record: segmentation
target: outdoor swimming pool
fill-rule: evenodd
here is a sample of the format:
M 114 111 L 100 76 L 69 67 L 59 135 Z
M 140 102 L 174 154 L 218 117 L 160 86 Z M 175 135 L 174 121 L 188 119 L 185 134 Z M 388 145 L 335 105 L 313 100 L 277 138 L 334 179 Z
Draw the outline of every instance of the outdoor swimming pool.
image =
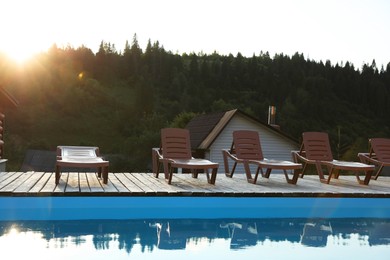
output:
M 12 255 L 14 259 L 71 259 L 160 259 L 241 259 L 318 259 L 343 258 L 364 259 L 368 256 L 372 259 L 387 259 L 390 254 L 390 200 L 386 198 L 357 199 L 353 198 L 246 198 L 164 197 L 1 197 L 0 202 L 0 245 L 3 255 Z

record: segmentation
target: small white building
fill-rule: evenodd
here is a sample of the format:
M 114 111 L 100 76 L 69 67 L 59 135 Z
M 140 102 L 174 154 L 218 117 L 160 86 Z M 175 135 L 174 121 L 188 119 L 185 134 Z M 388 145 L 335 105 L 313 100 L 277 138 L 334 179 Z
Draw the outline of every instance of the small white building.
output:
M 185 127 L 190 130 L 191 146 L 194 153 L 194 157 L 207 159 L 220 164 L 218 172 L 220 173 L 224 172 L 224 165 L 222 153 L 222 149 L 230 149 L 232 145 L 232 133 L 236 130 L 256 130 L 259 134 L 264 157 L 268 159 L 275 159 L 292 161 L 291 150 L 299 150 L 299 143 L 289 136 L 281 131 L 277 126 L 266 124 L 251 116 L 237 109 L 228 111 L 201 115 L 192 119 Z M 236 169 L 235 173 L 244 173 L 243 167 L 239 165 Z M 229 170 L 234 162 L 230 161 Z

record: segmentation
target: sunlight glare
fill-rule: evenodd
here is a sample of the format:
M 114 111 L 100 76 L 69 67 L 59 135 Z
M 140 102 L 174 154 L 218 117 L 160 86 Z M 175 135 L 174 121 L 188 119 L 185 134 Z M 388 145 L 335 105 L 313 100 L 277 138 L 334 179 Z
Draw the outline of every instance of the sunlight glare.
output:
M 23 64 L 23 63 L 27 62 L 37 54 L 38 54 L 38 51 L 32 51 L 25 49 L 17 49 L 12 48 L 8 49 L 2 50 L 9 59 L 19 64 Z

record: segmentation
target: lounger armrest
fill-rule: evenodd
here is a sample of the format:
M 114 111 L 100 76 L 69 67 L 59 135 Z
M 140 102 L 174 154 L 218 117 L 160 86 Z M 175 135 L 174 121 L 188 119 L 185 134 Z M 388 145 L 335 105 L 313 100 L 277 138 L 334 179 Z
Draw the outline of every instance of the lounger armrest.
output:
M 358 156 L 360 160 L 362 163 L 366 163 L 369 164 L 369 163 L 377 165 L 383 164 L 382 163 L 373 157 L 371 157 L 369 153 L 358 153 Z
M 152 148 L 152 153 L 158 157 L 160 159 L 164 158 L 163 157 L 161 153 L 161 149 L 159 148 Z
M 160 151 L 162 150 L 159 148 L 152 148 L 152 164 L 153 170 L 152 168 L 153 173 L 154 173 L 158 175 L 160 165 L 160 161 L 163 157 Z
M 309 163 L 313 161 L 309 160 L 305 157 L 305 153 L 303 151 L 303 153 L 299 151 L 291 151 L 292 155 L 292 158 L 295 163 L 299 163 L 302 162 Z
M 175 161 L 175 160 L 167 158 L 160 158 L 160 162 L 165 163 L 174 163 Z
M 235 155 L 231 153 L 229 149 L 222 149 L 222 151 L 223 155 L 231 158 L 232 160 L 237 161 L 239 160 Z
M 235 169 L 235 165 L 240 161 L 235 155 L 231 153 L 229 149 L 222 149 L 223 158 L 224 162 L 225 174 L 229 177 L 231 177 L 233 174 Z M 234 161 L 234 165 L 232 171 L 233 172 L 230 172 L 229 167 L 228 157 Z

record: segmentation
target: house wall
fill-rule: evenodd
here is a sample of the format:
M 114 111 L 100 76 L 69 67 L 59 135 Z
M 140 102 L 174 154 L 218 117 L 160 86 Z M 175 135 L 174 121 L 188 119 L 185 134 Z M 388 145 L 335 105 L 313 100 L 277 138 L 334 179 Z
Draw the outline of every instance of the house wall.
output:
M 206 151 L 205 158 L 220 164 L 218 172 L 220 173 L 224 173 L 224 165 L 222 153 L 222 149 L 230 149 L 232 142 L 232 133 L 236 130 L 254 130 L 259 132 L 260 140 L 264 157 L 270 159 L 287 160 L 292 161 L 291 150 L 299 150 L 299 145 L 286 137 L 251 119 L 238 114 L 236 114 L 218 136 L 211 146 L 209 151 Z M 244 171 L 242 165 L 238 165 L 236 169 L 235 173 L 243 173 Z M 231 169 L 233 164 L 231 160 L 229 160 L 229 169 Z M 255 171 L 254 167 L 252 171 Z

